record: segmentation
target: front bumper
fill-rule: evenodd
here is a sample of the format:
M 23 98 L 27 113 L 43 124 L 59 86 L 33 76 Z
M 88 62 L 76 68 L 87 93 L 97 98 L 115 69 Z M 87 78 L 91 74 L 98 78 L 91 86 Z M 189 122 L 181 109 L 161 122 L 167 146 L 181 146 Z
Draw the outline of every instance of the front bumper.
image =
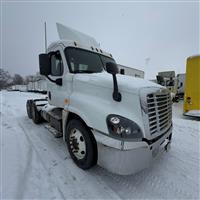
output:
M 97 142 L 98 148 L 98 164 L 109 171 L 116 174 L 125 175 L 133 174 L 146 168 L 151 164 L 151 162 L 163 152 L 169 149 L 171 140 L 172 126 L 166 133 L 165 135 L 155 142 L 149 145 L 148 143 L 143 141 L 141 142 L 124 142 L 111 138 L 108 139 L 108 136 L 100 135 L 98 133 L 94 133 Z

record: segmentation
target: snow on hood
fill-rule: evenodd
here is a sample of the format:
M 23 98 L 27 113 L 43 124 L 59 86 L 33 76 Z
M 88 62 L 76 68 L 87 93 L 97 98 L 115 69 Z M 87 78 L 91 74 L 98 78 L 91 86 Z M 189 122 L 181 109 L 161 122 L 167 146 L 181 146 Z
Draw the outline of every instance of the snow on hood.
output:
M 119 90 L 122 91 L 134 93 L 136 93 L 140 90 L 139 89 L 146 87 L 152 87 L 163 88 L 163 87 L 157 84 L 147 80 L 139 78 L 129 76 L 118 74 L 117 73 L 117 78 Z M 113 86 L 113 80 L 112 75 L 106 72 L 101 72 L 103 73 L 82 74 L 76 74 L 75 79 L 78 81 L 84 82 L 89 84 L 93 84 L 102 87 L 111 88 L 112 90 Z

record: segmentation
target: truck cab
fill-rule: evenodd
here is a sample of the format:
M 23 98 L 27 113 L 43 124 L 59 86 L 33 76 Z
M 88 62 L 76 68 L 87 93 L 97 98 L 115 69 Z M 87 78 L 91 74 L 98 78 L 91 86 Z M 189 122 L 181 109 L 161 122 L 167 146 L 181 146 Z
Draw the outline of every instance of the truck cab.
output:
M 88 169 L 97 164 L 114 173 L 126 175 L 135 173 L 149 166 L 152 161 L 164 151 L 169 149 L 172 136 L 172 111 L 170 93 L 167 89 L 159 85 L 146 80 L 119 74 L 116 62 L 110 53 L 107 53 L 98 46 L 91 46 L 79 41 L 65 40 L 61 40 L 50 45 L 47 52 L 39 55 L 40 73 L 47 77 L 48 99 L 27 100 L 27 111 L 29 116 L 36 124 L 45 121 L 49 123 L 51 127 L 55 129 L 60 137 L 67 143 L 68 150 L 72 158 L 76 165 L 83 169 Z

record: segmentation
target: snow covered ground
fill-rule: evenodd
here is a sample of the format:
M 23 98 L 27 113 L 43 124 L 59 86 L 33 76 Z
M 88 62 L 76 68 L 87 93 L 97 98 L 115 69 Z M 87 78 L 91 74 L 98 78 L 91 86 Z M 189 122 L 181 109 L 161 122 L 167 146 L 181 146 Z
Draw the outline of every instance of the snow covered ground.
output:
M 0 184 L 1 188 L 0 195 L 2 199 L 99 199 L 180 199 L 200 199 L 199 193 L 200 171 L 199 165 L 200 163 L 200 151 L 199 147 L 200 141 L 200 121 L 192 120 L 182 116 L 182 103 L 173 104 L 173 122 L 174 126 L 171 150 L 155 161 L 151 167 L 139 173 L 129 176 L 121 176 L 112 174 L 98 166 L 88 171 L 84 171 L 75 166 L 69 155 L 65 144 L 61 138 L 57 139 L 42 125 L 36 125 L 27 117 L 26 113 L 25 104 L 27 99 L 41 97 L 42 95 L 18 92 L 12 92 L 0 91 L 1 101 L 1 108 L 0 112 L 1 124 L 1 141 L 0 139 L 1 165 Z

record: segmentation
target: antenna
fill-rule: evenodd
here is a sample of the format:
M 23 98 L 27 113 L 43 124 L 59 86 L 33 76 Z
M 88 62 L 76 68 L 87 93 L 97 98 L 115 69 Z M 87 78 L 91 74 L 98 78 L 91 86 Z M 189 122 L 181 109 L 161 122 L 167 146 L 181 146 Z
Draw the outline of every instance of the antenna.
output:
M 45 52 L 47 52 L 47 37 L 46 26 L 46 22 L 44 23 L 45 33 Z

